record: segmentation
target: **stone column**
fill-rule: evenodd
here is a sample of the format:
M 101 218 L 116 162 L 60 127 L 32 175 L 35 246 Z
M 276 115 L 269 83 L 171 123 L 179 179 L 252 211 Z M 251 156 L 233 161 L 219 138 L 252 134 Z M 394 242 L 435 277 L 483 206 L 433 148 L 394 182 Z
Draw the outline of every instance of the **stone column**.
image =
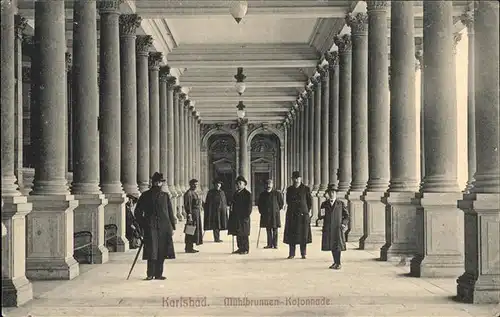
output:
M 190 146 L 189 137 L 189 112 L 188 110 L 189 100 L 186 94 L 182 103 L 183 121 L 183 134 L 184 164 L 183 171 L 184 177 L 183 188 L 183 192 L 187 191 L 189 187 L 189 182 L 190 178 L 189 167 Z
M 306 151 L 308 158 L 308 163 L 307 167 L 309 176 L 308 182 L 306 183 L 311 189 L 313 192 L 314 180 L 314 150 L 315 152 L 314 145 L 314 112 L 316 111 L 315 106 L 314 90 L 307 88 L 307 106 L 306 111 L 308 111 L 307 122 L 308 120 L 308 127 L 307 134 L 308 138 L 307 143 L 307 151 Z
M 100 25 L 100 60 L 99 64 L 100 70 L 100 75 L 99 125 L 100 159 L 100 177 L 101 189 L 108 199 L 108 203 L 105 207 L 105 224 L 116 224 L 118 229 L 117 236 L 117 252 L 123 252 L 128 250 L 128 242 L 125 236 L 125 194 L 122 189 L 121 178 L 121 88 L 120 62 L 119 7 L 120 1 L 99 1 Z
M 424 114 L 425 176 L 421 190 L 423 196 L 420 200 L 421 208 L 417 208 L 417 248 L 415 257 L 411 261 L 411 267 L 410 274 L 414 276 L 457 276 L 463 269 L 464 232 L 463 216 L 457 206 L 457 201 L 460 197 L 457 172 L 457 110 L 454 82 L 449 79 L 455 76 L 453 57 L 453 7 L 450 1 L 425 1 L 423 6 L 424 22 L 424 79 Z M 445 225 L 447 230 L 441 230 Z
M 178 107 L 179 115 L 179 134 L 180 138 L 179 147 L 179 175 L 180 177 L 179 182 L 180 196 L 182 197 L 185 191 L 186 187 L 186 175 L 185 171 L 186 165 L 186 158 L 187 160 L 186 153 L 187 150 L 186 145 L 186 133 L 185 120 L 184 101 L 186 100 L 186 96 L 184 93 L 180 92 L 179 95 Z M 181 212 L 184 210 L 181 206 Z M 178 90 L 180 91 L 180 86 Z
M 16 136 L 14 121 L 16 108 L 15 99 L 15 36 L 14 7 L 11 1 L 1 1 L 1 69 L 0 73 L 1 77 L 1 127 L 0 131 L 2 176 L 1 184 L 2 188 L 2 208 L 1 212 L 2 218 L 2 306 L 7 307 L 20 306 L 33 298 L 32 285 L 25 275 L 26 235 L 26 215 L 32 210 L 32 204 L 27 203 L 27 198 L 17 190 L 15 171 L 15 157 L 14 148 Z
M 97 73 L 97 24 L 96 1 L 80 0 L 74 3 L 73 19 L 75 23 L 73 29 L 73 46 L 79 48 L 74 50 L 73 71 L 74 114 L 72 119 L 74 130 L 73 139 L 74 147 L 73 156 L 74 160 L 72 193 L 79 202 L 79 206 L 74 209 L 74 232 L 87 231 L 92 232 L 92 263 L 104 263 L 108 261 L 108 250 L 104 245 L 104 225 L 105 214 L 104 209 L 108 201 L 102 193 L 99 186 L 99 133 L 98 129 L 99 101 Z
M 351 221 L 349 236 L 352 240 L 359 240 L 364 234 L 364 204 L 365 194 L 368 178 L 368 95 L 368 40 L 367 42 L 368 17 L 366 13 L 358 13 L 354 15 L 348 15 L 346 21 L 351 28 L 352 44 L 352 90 L 351 99 L 352 107 L 351 111 L 352 149 L 352 181 L 350 190 L 348 196 Z
M 180 187 L 181 175 L 181 168 L 182 164 L 181 157 L 181 141 L 182 143 L 181 134 L 181 124 L 180 111 L 179 100 L 180 86 L 173 86 L 173 105 L 174 123 L 173 121 L 174 129 L 174 163 L 175 161 L 174 178 L 175 198 L 177 207 L 176 210 L 176 216 L 178 220 L 183 220 L 181 211 L 182 207 L 182 192 Z
M 469 194 L 464 194 L 459 206 L 465 213 L 465 273 L 457 279 L 457 298 L 464 302 L 480 304 L 493 303 L 498 304 L 500 297 L 500 274 L 499 259 L 500 239 L 499 235 L 500 219 L 500 161 L 498 149 L 500 141 L 499 135 L 500 105 L 498 85 L 500 80 L 498 72 L 499 64 L 499 31 L 496 27 L 499 23 L 499 3 L 494 1 L 481 1 L 476 3 L 476 7 L 474 19 L 475 26 L 474 53 L 476 57 L 474 75 L 475 88 L 476 152 L 476 169 L 474 185 Z
M 65 53 L 66 73 L 66 88 L 67 86 L 66 94 L 67 116 L 66 120 L 67 132 L 65 145 L 66 167 L 67 178 L 69 187 L 71 182 L 69 173 L 73 171 L 73 159 L 72 155 L 73 149 L 72 143 L 73 135 L 72 120 L 73 104 L 72 73 L 72 54 L 68 52 Z
M 243 176 L 250 183 L 248 168 L 249 170 L 248 158 L 249 160 L 248 150 L 248 146 L 247 142 L 248 138 L 248 122 L 246 119 L 238 120 L 239 130 L 240 144 L 239 157 L 239 175 Z
M 150 134 L 149 125 L 149 99 L 148 76 L 148 51 L 154 41 L 150 35 L 139 35 L 136 39 L 136 64 L 137 101 L 137 174 L 137 180 L 140 192 L 143 192 L 149 189 L 150 169 L 150 148 L 149 139 Z
M 390 133 L 389 128 L 390 108 L 388 90 L 388 63 L 389 49 L 387 37 L 387 10 L 389 1 L 367 1 L 368 23 L 368 49 L 370 53 L 368 57 L 368 154 L 369 179 L 365 196 L 363 236 L 360 240 L 360 249 L 379 250 L 385 243 L 385 215 L 386 205 L 381 201 L 389 186 L 390 170 L 389 150 L 390 144 Z
M 166 81 L 167 89 L 166 95 L 167 103 L 166 114 L 167 120 L 166 124 L 167 134 L 166 152 L 167 168 L 167 175 L 168 191 L 172 199 L 176 195 L 175 188 L 175 181 L 174 172 L 176 168 L 175 161 L 175 151 L 174 138 L 175 134 L 174 123 L 174 93 L 173 89 L 176 82 L 176 78 L 172 76 L 168 76 Z M 172 200 L 174 209 L 174 211 L 177 207 L 174 200 Z
M 160 124 L 159 101 L 159 71 L 160 63 L 163 58 L 163 54 L 160 52 L 150 52 L 148 60 L 149 64 L 149 120 L 150 136 L 149 140 L 150 164 L 149 174 L 152 175 L 156 172 L 160 172 Z
M 34 53 L 32 63 L 33 96 L 35 97 L 32 117 L 36 123 L 36 137 L 38 159 L 35 169 L 34 187 L 28 199 L 33 205 L 33 211 L 27 216 L 26 275 L 29 279 L 72 279 L 79 274 L 79 267 L 73 256 L 73 210 L 78 206 L 78 202 L 69 192 L 66 176 L 66 155 L 60 155 L 65 152 L 67 131 L 66 75 L 65 54 L 66 50 L 65 33 L 65 19 L 64 2 L 56 1 L 36 1 L 35 6 L 35 18 Z M 2 160 L 2 171 L 10 176 L 14 173 L 9 166 L 13 165 L 13 159 L 7 166 Z M 2 185 L 2 193 L 5 197 L 10 192 L 11 182 Z M 11 131 L 2 121 L 2 132 Z M 57 250 L 46 246 L 58 246 Z M 2 50 L 6 49 L 2 40 Z M 2 143 L 6 139 L 2 133 Z M 18 245 L 19 250 L 25 245 Z M 2 151 L 2 157 L 7 151 Z M 4 202 L 9 203 L 4 196 Z M 4 95 L 2 90 L 2 100 Z
M 414 35 L 414 11 L 412 2 L 398 1 L 391 3 L 391 64 L 390 127 L 390 153 L 391 157 L 390 164 L 391 176 L 389 190 L 384 201 L 388 207 L 385 218 L 385 229 L 386 235 L 385 245 L 381 248 L 380 257 L 382 261 L 400 261 L 400 264 L 409 264 L 409 260 L 415 251 L 416 235 L 416 207 L 413 201 L 419 190 L 419 178 L 417 166 L 417 160 L 419 148 L 417 141 L 417 117 L 415 99 L 415 77 L 414 62 L 415 58 Z
M 285 194 L 287 178 L 288 160 L 288 141 L 287 143 L 288 135 L 288 118 L 286 118 L 284 123 L 283 126 L 283 144 L 280 145 L 283 149 L 282 154 L 284 154 L 280 157 L 281 173 L 281 191 Z
M 15 15 L 15 54 L 14 58 L 15 62 L 15 111 L 14 116 L 15 127 L 14 129 L 16 137 L 14 141 L 14 149 L 15 153 L 14 166 L 14 173 L 17 179 L 19 189 L 22 190 L 24 186 L 23 181 L 23 102 L 23 67 L 22 63 L 23 51 L 23 32 L 27 25 L 27 20 L 23 17 L 19 15 Z
M 315 95 L 314 107 L 314 116 L 312 120 L 314 128 L 314 142 L 313 147 L 314 157 L 314 161 L 313 165 L 314 169 L 314 180 L 312 189 L 313 199 L 313 205 L 311 219 L 312 222 L 316 222 L 319 214 L 319 208 L 321 197 L 324 193 L 320 192 L 321 172 L 321 139 L 322 97 L 322 83 L 319 77 L 315 79 L 315 90 L 314 97 Z
M 138 142 L 137 133 L 137 102 L 136 41 L 136 29 L 140 27 L 141 19 L 137 14 L 120 15 L 120 43 L 121 79 L 121 153 L 121 180 L 123 184 L 124 191 L 129 194 L 138 194 L 139 192 L 137 181 L 137 168 L 138 164 L 137 159 Z
M 292 109 L 295 111 L 296 121 L 295 131 L 296 135 L 295 142 L 295 150 L 296 148 L 295 157 L 295 169 L 293 170 L 298 170 L 301 168 L 300 161 L 302 158 L 300 151 L 300 139 L 305 132 L 306 131 L 301 131 L 301 126 L 299 118 L 300 118 L 299 108 L 295 109 Z M 303 173 L 303 170 L 299 172 Z
M 193 108 L 190 100 L 189 99 L 185 101 L 186 121 L 186 134 L 187 140 L 186 144 L 187 148 L 186 155 L 187 159 L 186 160 L 186 179 L 189 184 L 189 180 L 194 178 L 192 169 L 193 165 L 193 127 L 192 110 Z
M 338 175 L 339 179 L 338 192 L 338 198 L 347 203 L 347 195 L 350 188 L 352 176 L 351 159 L 351 85 L 352 61 L 351 40 L 350 35 L 346 34 L 344 36 L 335 36 L 334 41 L 339 50 L 339 124 L 339 170 Z
M 170 66 L 161 66 L 159 72 L 159 171 L 164 174 L 164 177 L 168 180 L 162 185 L 162 190 L 170 194 L 169 187 L 170 178 L 168 176 L 168 154 L 169 150 L 168 143 L 168 132 L 169 127 L 168 122 L 169 121 L 168 117 L 172 115 L 168 113 L 167 94 L 167 82 L 170 77 Z
M 337 190 L 338 188 L 338 179 L 339 157 L 339 75 L 338 56 L 338 52 L 327 52 L 326 57 L 329 64 L 329 99 L 328 122 L 328 162 L 329 170 L 328 183 L 334 185 Z
M 317 67 L 321 75 L 321 122 L 321 131 L 320 148 L 317 150 L 320 151 L 321 167 L 320 173 L 321 173 L 319 190 L 321 194 L 318 195 L 320 203 L 320 205 L 323 200 L 324 194 L 329 182 L 329 173 L 330 169 L 329 164 L 329 123 L 330 119 L 329 110 L 329 98 L 330 88 L 329 89 L 330 78 L 328 64 L 325 68 Z
M 472 11 L 468 11 L 462 15 L 461 20 L 463 24 L 467 26 L 468 36 L 468 98 L 467 102 L 468 106 L 467 115 L 467 127 L 468 167 L 468 178 L 467 185 L 464 191 L 468 194 L 473 186 L 474 176 L 476 169 L 476 142 L 475 137 L 476 133 L 475 122 L 475 85 L 474 74 L 475 70 L 474 63 L 475 65 L 474 42 L 475 37 L 474 26 L 474 19 Z
M 425 160 L 424 135 L 424 104 L 423 91 L 424 87 L 423 78 L 424 74 L 423 59 L 423 48 L 422 50 L 423 45 L 415 46 L 415 58 L 419 65 L 420 71 L 420 114 L 419 112 L 420 118 L 420 145 L 419 143 L 420 151 L 420 181 L 423 181 L 425 174 Z M 389 78 L 391 77 L 390 68 L 389 66 Z
M 303 184 L 309 184 L 309 153 L 308 149 L 309 139 L 309 112 L 308 104 L 307 100 L 302 100 L 302 102 L 298 104 L 297 121 L 299 136 L 299 144 L 298 151 L 300 155 L 298 162 L 298 169 L 301 173 Z

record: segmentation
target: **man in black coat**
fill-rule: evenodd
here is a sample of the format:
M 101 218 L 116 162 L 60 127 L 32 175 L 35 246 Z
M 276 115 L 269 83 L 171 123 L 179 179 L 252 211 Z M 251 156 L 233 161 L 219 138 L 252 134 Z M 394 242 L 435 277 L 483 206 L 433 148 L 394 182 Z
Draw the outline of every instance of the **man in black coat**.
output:
M 237 250 L 232 253 L 236 254 L 249 254 L 249 248 L 250 222 L 250 217 L 252 210 L 252 204 L 251 193 L 246 188 L 247 182 L 245 178 L 241 176 L 237 176 L 236 183 L 237 190 L 233 195 L 233 200 L 231 205 L 231 209 L 228 221 L 228 234 L 235 236 L 237 236 Z
M 150 280 L 154 279 L 164 280 L 163 271 L 163 266 L 165 258 L 175 258 L 172 236 L 176 226 L 175 219 L 171 202 L 169 195 L 161 190 L 162 185 L 165 180 L 162 173 L 155 172 L 152 178 L 152 187 L 143 193 L 138 200 L 135 210 L 135 216 L 144 233 L 143 244 L 144 242 L 143 260 L 147 260 L 147 275 L 146 280 Z
M 343 201 L 336 199 L 336 190 L 334 185 L 330 184 L 325 193 L 327 200 L 322 203 L 320 209 L 320 218 L 324 219 L 322 233 L 322 251 L 331 251 L 332 253 L 334 263 L 329 267 L 332 269 L 341 269 L 341 251 L 345 251 L 346 249 L 345 233 L 348 227 L 349 219 L 349 212 L 347 207 Z
M 278 228 L 281 228 L 280 212 L 284 205 L 283 194 L 273 188 L 273 179 L 266 180 L 266 190 L 259 195 L 258 204 L 258 210 L 261 215 L 260 222 L 260 228 L 266 228 L 267 236 L 267 245 L 263 248 L 268 249 L 272 248 L 277 249 L 278 237 Z
M 203 244 L 203 231 L 201 219 L 201 201 L 196 191 L 198 186 L 198 180 L 193 179 L 189 181 L 190 188 L 186 192 L 183 197 L 184 205 L 184 209 L 186 213 L 187 217 L 187 223 L 195 226 L 196 227 L 195 231 L 193 235 L 185 234 L 185 253 L 196 253 L 200 251 L 194 249 L 194 244 L 199 245 Z
M 289 245 L 289 255 L 288 259 L 293 259 L 295 256 L 296 244 L 300 244 L 301 258 L 306 260 L 306 254 L 307 244 L 312 242 L 312 236 L 310 224 L 310 213 L 312 206 L 312 198 L 310 188 L 302 184 L 302 180 L 299 172 L 295 170 L 292 174 L 293 185 L 287 188 L 286 196 L 287 208 L 284 235 L 284 243 Z
M 217 180 L 213 183 L 215 187 L 209 190 L 207 194 L 206 199 L 203 206 L 204 210 L 204 230 L 213 230 L 214 241 L 217 243 L 223 242 L 220 238 L 220 230 L 227 230 L 227 203 L 226 196 L 222 188 L 222 181 Z

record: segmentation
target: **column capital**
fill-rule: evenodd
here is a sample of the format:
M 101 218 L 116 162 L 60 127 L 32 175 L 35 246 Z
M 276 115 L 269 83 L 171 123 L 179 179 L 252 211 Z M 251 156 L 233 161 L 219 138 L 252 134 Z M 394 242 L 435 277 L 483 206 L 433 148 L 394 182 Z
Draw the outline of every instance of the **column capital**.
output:
M 172 89 L 174 88 L 177 81 L 177 78 L 173 76 L 168 76 L 166 81 L 167 83 L 167 89 Z
M 460 19 L 461 23 L 465 25 L 468 29 L 467 31 L 470 33 L 473 33 L 474 17 L 474 15 L 473 10 L 466 10 L 460 17 Z
M 311 82 L 313 85 L 312 89 L 315 89 L 321 82 L 321 77 L 322 77 L 320 73 L 320 76 L 316 77 L 311 77 Z
M 71 70 L 72 64 L 72 54 L 68 52 L 66 52 L 65 55 L 66 70 L 67 72 Z
M 341 36 L 338 35 L 334 37 L 334 42 L 336 46 L 337 46 L 339 50 L 339 54 L 349 53 L 352 49 L 352 46 L 351 37 L 349 34 L 345 34 Z
M 153 45 L 153 39 L 151 35 L 137 35 L 136 40 L 136 52 L 140 55 L 144 56 L 148 56 L 149 50 L 152 45 Z
M 237 124 L 240 128 L 244 126 L 247 126 L 248 124 L 248 119 L 246 118 L 238 118 L 237 120 Z M 241 145 L 240 146 L 241 148 Z
M 325 54 L 325 58 L 328 62 L 328 67 L 330 71 L 333 71 L 334 69 L 338 64 L 338 52 L 336 51 L 332 51 L 334 52 L 326 52 Z
M 162 62 L 163 58 L 163 54 L 160 52 L 149 52 L 148 59 L 148 64 L 149 70 L 159 70 L 160 64 Z
M 23 38 L 23 32 L 27 26 L 28 24 L 28 20 L 22 16 L 18 14 L 16 14 L 15 17 L 15 30 L 16 36 L 20 37 L 18 38 Z
M 120 36 L 135 36 L 137 28 L 140 27 L 142 19 L 138 14 L 123 14 L 119 16 Z
M 182 87 L 180 85 L 176 85 L 172 88 L 174 88 L 174 92 L 178 94 L 179 94 L 179 98 L 181 98 L 180 94 L 182 91 Z
M 455 32 L 453 36 L 453 54 L 456 55 L 457 51 L 457 46 L 459 42 L 460 42 L 462 38 L 462 34 L 459 32 Z
M 305 88 L 306 96 L 307 97 L 305 98 L 310 97 L 311 93 L 313 92 L 313 88 L 314 84 L 313 80 L 311 78 L 311 82 L 313 83 L 313 86 L 310 87 L 306 85 Z
M 351 33 L 353 36 L 356 35 L 367 35 L 368 29 L 368 16 L 366 13 L 360 12 L 355 14 L 350 13 L 346 16 L 345 20 L 347 25 L 352 28 L 351 29 Z
M 123 4 L 123 0 L 98 0 L 97 5 L 98 11 L 99 9 L 99 14 L 120 14 L 120 6 L 122 2 Z
M 177 87 L 179 87 L 179 92 L 180 90 L 179 97 L 180 103 L 181 101 L 184 105 L 185 100 L 187 100 L 187 96 L 186 94 L 182 92 L 182 88 L 179 86 L 176 87 L 177 90 Z
M 159 80 L 163 82 L 167 82 L 169 77 L 170 77 L 170 66 L 166 65 L 162 66 L 160 66 L 159 71 Z
M 386 12 L 389 6 L 389 1 L 376 1 L 368 0 L 366 1 L 367 5 L 367 11 L 368 13 L 376 11 L 381 12 Z

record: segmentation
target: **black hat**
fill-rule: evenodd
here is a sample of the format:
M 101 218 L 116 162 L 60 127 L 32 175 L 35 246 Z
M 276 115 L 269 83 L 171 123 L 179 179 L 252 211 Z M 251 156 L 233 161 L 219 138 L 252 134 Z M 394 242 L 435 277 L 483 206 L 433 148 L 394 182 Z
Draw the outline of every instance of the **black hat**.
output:
M 197 183 L 200 182 L 196 179 L 191 179 L 189 182 L 190 186 L 191 185 L 195 183 Z
M 325 192 L 337 191 L 335 190 L 337 190 L 335 184 L 328 184 L 328 186 Z
M 266 184 L 268 184 L 274 181 L 272 179 L 268 179 L 263 182 Z
M 219 184 L 223 185 L 223 181 L 220 179 L 215 179 L 213 182 L 214 185 Z
M 241 181 L 245 183 L 246 186 L 247 182 L 246 180 L 243 176 L 239 176 L 236 178 L 236 182 L 237 182 Z
M 164 182 L 165 180 L 163 174 L 158 172 L 155 172 L 151 178 L 152 182 Z
M 126 195 L 127 198 L 133 200 L 134 202 L 138 200 L 138 195 L 134 193 L 130 194 L 130 193 Z
M 299 171 L 293 171 L 292 174 L 292 178 L 297 178 L 301 177 L 301 175 Z

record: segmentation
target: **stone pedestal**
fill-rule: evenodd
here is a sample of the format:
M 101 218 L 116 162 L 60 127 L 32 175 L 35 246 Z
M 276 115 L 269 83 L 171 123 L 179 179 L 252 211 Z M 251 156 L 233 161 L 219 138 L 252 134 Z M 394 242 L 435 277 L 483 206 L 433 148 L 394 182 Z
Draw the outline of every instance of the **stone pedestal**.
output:
M 363 235 L 360 239 L 359 244 L 359 249 L 372 250 L 379 250 L 385 243 L 385 215 L 386 205 L 381 201 L 385 193 L 383 192 L 367 192 L 364 198 L 364 208 L 363 231 Z
M 25 276 L 26 238 L 26 215 L 30 213 L 32 206 L 27 200 L 26 196 L 17 196 L 13 197 L 3 197 L 2 218 L 2 307 L 13 307 L 22 305 L 33 298 L 32 285 Z M 5 237 L 4 234 L 4 227 L 5 229 Z
M 465 253 L 466 257 L 465 264 L 465 272 L 457 280 L 457 295 L 458 299 L 464 302 L 478 304 L 499 303 L 500 295 L 500 213 L 499 209 L 500 203 L 500 196 L 497 194 L 466 194 L 459 203 L 459 207 L 465 212 L 465 228 L 466 232 L 465 241 Z
M 126 252 L 129 248 L 129 241 L 125 238 L 126 218 L 125 209 L 126 195 L 123 193 L 111 193 L 105 195 L 106 199 L 108 200 L 108 204 L 105 206 L 104 219 L 105 224 L 115 224 L 117 227 L 117 247 L 116 252 Z
M 409 265 L 411 259 L 415 254 L 416 249 L 417 219 L 417 215 L 416 210 L 417 206 L 415 202 L 416 195 L 421 195 L 411 192 L 388 192 L 384 200 L 387 205 L 385 220 L 385 237 L 386 241 L 380 252 L 380 259 L 383 261 L 397 261 L 401 265 Z
M 105 213 L 104 209 L 108 202 L 108 201 L 103 194 L 77 194 L 73 196 L 79 201 L 79 206 L 74 209 L 74 232 L 84 231 L 88 231 L 92 233 L 92 264 L 100 264 L 108 262 L 109 257 L 108 254 L 108 250 L 104 245 L 104 237 Z
M 74 195 L 33 195 L 28 197 L 28 201 L 32 203 L 33 207 L 33 211 L 27 217 L 27 223 L 26 234 L 27 238 L 26 249 L 26 277 L 35 280 L 69 280 L 79 275 L 79 265 L 73 257 L 74 210 L 78 205 L 78 201 L 74 199 Z
M 345 196 L 348 201 L 348 205 L 350 214 L 350 219 L 347 234 L 349 242 L 357 241 L 362 238 L 364 234 L 363 230 L 364 220 L 364 192 L 351 191 Z
M 424 230 L 417 230 L 417 241 L 415 257 L 411 260 L 410 275 L 418 277 L 454 277 L 459 275 L 463 272 L 464 264 L 464 221 L 462 212 L 457 207 L 457 202 L 461 197 L 461 193 L 424 193 L 420 201 L 421 208 L 417 208 L 417 223 L 424 226 Z

